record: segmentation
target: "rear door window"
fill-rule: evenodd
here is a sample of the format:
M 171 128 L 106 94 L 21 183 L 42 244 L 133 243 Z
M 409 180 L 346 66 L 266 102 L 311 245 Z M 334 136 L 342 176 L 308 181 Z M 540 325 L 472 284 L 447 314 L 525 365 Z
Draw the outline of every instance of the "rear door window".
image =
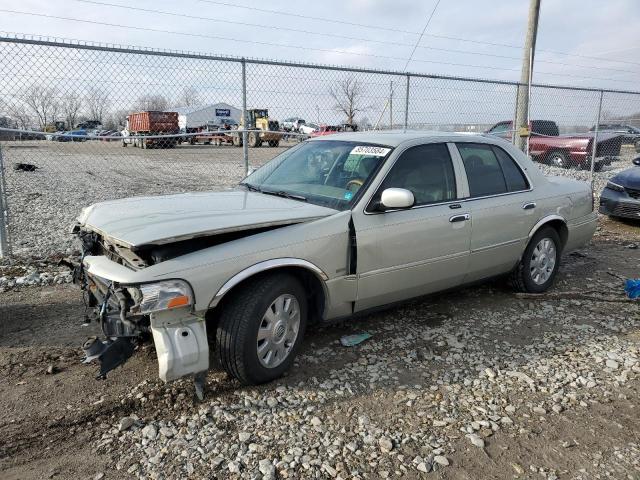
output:
M 506 181 L 499 162 L 490 145 L 483 144 L 463 143 L 459 143 L 457 146 L 460 153 L 466 170 L 470 193 L 470 197 L 478 197 L 505 193 L 508 191 Z
M 457 147 L 461 155 L 467 175 L 470 193 L 470 197 L 479 197 L 526 190 L 529 186 L 525 176 L 513 159 L 502 149 L 493 145 L 470 143 L 458 143 Z
M 530 187 L 525 176 L 519 167 L 510 155 L 509 155 L 501 148 L 492 145 L 492 149 L 498 159 L 504 175 L 508 191 L 511 192 L 526 190 Z

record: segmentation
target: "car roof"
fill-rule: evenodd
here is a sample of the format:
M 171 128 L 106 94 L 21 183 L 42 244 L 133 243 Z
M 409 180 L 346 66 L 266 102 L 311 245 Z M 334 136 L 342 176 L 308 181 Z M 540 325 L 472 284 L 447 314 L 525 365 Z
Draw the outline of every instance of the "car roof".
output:
M 426 131 L 397 130 L 381 131 L 347 132 L 334 134 L 326 137 L 316 137 L 309 141 L 333 141 L 337 140 L 379 144 L 395 147 L 405 142 L 420 139 L 427 141 L 453 142 L 473 138 L 483 142 L 491 143 L 497 137 L 493 136 L 488 136 L 481 133 Z

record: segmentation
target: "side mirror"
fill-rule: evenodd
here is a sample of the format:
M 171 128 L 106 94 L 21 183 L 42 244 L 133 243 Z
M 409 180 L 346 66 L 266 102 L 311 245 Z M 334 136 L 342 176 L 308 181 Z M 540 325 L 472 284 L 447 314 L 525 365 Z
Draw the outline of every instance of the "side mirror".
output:
M 637 166 L 640 166 L 640 156 L 635 158 L 632 161 L 633 164 Z
M 403 209 L 413 207 L 415 200 L 413 193 L 407 189 L 399 188 L 387 188 L 382 193 L 380 203 L 385 209 Z

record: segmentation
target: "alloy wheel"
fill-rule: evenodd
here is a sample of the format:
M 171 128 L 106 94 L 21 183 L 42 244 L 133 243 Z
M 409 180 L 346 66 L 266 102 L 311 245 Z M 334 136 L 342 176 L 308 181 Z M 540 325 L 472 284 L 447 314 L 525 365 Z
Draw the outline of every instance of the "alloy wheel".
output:
M 260 323 L 257 338 L 257 353 L 260 364 L 267 368 L 274 368 L 281 364 L 289 355 L 296 341 L 299 332 L 301 315 L 299 303 L 295 296 L 288 294 L 284 294 L 277 297 L 266 310 Z
M 547 282 L 552 275 L 556 265 L 556 259 L 557 253 L 555 244 L 552 239 L 548 238 L 541 239 L 533 250 L 530 262 L 530 276 L 534 283 L 541 285 Z

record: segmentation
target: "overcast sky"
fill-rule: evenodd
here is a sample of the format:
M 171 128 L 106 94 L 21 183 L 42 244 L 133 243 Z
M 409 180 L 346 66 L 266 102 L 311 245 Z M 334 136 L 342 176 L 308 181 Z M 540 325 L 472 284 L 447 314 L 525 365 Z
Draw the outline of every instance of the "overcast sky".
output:
M 24 0 L 19 2 L 3 0 L 0 9 L 67 17 L 111 24 L 107 25 L 0 12 L 0 31 L 14 32 L 130 45 L 274 59 L 361 66 L 403 70 L 409 55 L 437 0 L 339 0 L 293 2 L 278 0 L 257 3 L 246 0 L 215 2 L 200 0 L 169 1 L 165 0 L 99 0 L 89 2 L 77 0 Z M 640 0 L 542 0 L 534 82 L 602 87 L 640 91 Z M 522 49 L 484 43 L 519 46 L 524 42 L 529 0 L 441 0 L 407 70 L 412 71 L 496 79 L 519 80 Z M 255 5 L 260 8 L 371 26 L 366 27 L 240 8 Z M 196 17 L 192 18 L 119 8 L 115 4 Z M 118 27 L 114 24 L 189 34 L 184 35 Z M 469 41 L 455 40 L 443 37 L 458 37 Z

